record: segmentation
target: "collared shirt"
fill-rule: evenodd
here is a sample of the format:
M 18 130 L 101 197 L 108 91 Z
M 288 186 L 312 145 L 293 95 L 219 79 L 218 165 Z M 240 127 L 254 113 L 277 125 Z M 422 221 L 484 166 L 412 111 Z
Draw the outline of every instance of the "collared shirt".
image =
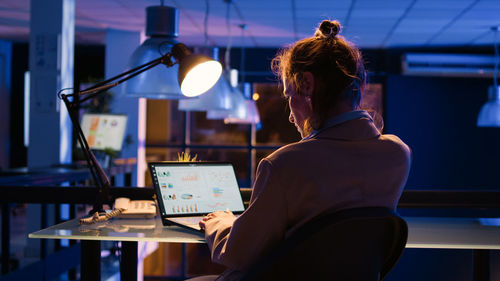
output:
M 315 136 L 326 129 L 330 128 L 337 125 L 351 120 L 363 118 L 367 118 L 373 121 L 372 117 L 370 115 L 367 111 L 363 110 L 354 110 L 356 111 L 352 111 L 341 114 L 333 117 L 327 120 L 321 128 L 310 133 L 308 136 L 304 137 L 301 141 L 304 141 L 309 139 Z

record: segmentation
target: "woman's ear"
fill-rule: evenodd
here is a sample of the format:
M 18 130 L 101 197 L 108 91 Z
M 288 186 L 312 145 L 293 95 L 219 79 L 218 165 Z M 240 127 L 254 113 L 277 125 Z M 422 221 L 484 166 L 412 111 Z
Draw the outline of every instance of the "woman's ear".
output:
M 310 72 L 304 72 L 303 74 L 303 78 L 302 83 L 303 81 L 302 88 L 302 92 L 305 98 L 307 103 L 310 110 L 312 110 L 312 97 L 314 90 L 314 77 L 312 73 Z
M 305 72 L 303 73 L 302 86 L 302 90 L 303 94 L 307 97 L 312 97 L 312 94 L 314 90 L 314 77 L 312 73 L 310 72 Z

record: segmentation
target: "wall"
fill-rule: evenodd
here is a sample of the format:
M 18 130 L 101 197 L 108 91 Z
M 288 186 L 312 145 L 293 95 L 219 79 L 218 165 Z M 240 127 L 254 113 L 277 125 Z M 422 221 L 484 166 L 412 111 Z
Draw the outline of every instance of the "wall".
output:
M 500 159 L 500 128 L 482 128 L 476 127 L 477 116 L 482 105 L 487 99 L 487 89 L 493 79 L 431 77 L 416 77 L 393 75 L 389 75 L 387 80 L 385 128 L 387 133 L 394 133 L 402 138 L 412 149 L 412 166 L 406 189 L 495 189 L 500 188 L 500 182 L 498 176 L 498 159 Z
M 395 75 L 388 75 L 386 82 L 385 115 L 385 132 L 396 134 L 412 148 L 412 165 L 406 189 L 442 189 L 446 190 L 457 189 L 500 189 L 498 177 L 498 160 L 500 156 L 500 128 L 479 128 L 475 125 L 480 108 L 487 98 L 487 89 L 493 79 L 434 77 L 415 77 Z M 390 281 L 394 280 L 417 281 L 449 280 L 460 281 L 472 280 L 472 250 L 406 249 L 397 265 L 386 280 Z M 500 255 L 496 251 L 492 251 L 491 272 L 491 280 L 500 280 Z M 444 210 L 412 210 L 411 215 L 457 215 L 458 211 L 442 209 Z M 459 215 L 472 215 L 469 210 L 460 210 Z M 399 209 L 403 215 L 410 214 L 409 210 Z
M 12 43 L 7 41 L 0 40 L 0 171 L 9 168 L 9 163 L 10 141 L 9 137 L 10 125 L 10 108 L 9 110 L 11 93 L 11 71 L 12 49 Z
M 24 119 L 24 112 L 23 108 L 24 102 L 24 72 L 28 70 L 28 62 L 29 52 L 27 43 L 14 43 L 12 49 L 12 61 L 17 62 L 12 65 L 12 85 L 10 107 L 10 134 L 5 135 L 10 137 L 10 168 L 15 168 L 27 166 L 27 151 L 23 141 L 24 137 L 23 125 Z M 105 50 L 104 46 L 84 45 L 79 45 L 75 47 L 75 74 L 74 76 L 75 88 L 78 89 L 81 82 L 96 81 L 101 81 L 104 77 L 104 54 Z
M 10 168 L 14 168 L 27 166 L 27 149 L 24 145 L 24 74 L 28 69 L 28 59 L 29 55 L 28 44 L 20 43 L 13 43 L 12 61 L 16 62 L 12 66 L 12 84 L 11 91 L 10 114 Z

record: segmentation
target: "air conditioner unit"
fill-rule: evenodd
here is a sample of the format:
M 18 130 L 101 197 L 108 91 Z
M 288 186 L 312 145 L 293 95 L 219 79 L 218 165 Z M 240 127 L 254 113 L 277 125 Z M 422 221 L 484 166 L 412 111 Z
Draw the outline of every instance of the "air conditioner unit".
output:
M 402 59 L 402 71 L 404 75 L 438 76 L 478 77 L 493 77 L 495 58 L 491 55 L 452 54 L 435 54 L 413 53 L 406 53 Z

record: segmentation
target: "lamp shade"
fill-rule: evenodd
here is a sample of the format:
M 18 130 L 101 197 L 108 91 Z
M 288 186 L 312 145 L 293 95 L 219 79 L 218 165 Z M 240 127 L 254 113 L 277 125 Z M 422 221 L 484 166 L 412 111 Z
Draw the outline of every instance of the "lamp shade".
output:
M 477 125 L 479 127 L 500 127 L 500 86 L 489 86 L 489 99 L 482 107 L 478 116 Z
M 232 103 L 231 97 L 232 93 L 231 88 L 226 78 L 222 75 L 215 85 L 204 94 L 193 98 L 179 100 L 178 109 L 182 111 L 212 111 L 216 110 L 223 111 L 227 111 L 231 109 Z
M 243 83 L 243 87 L 244 93 L 243 93 L 245 109 L 246 113 L 245 116 L 241 115 L 242 116 L 234 115 L 230 115 L 224 118 L 224 122 L 228 124 L 260 124 L 260 117 L 257 106 L 256 101 L 252 99 L 250 99 L 251 87 L 250 83 Z
M 151 99 L 181 99 L 186 97 L 182 93 L 178 81 L 178 70 L 179 66 L 176 64 L 170 67 L 160 64 L 148 70 L 125 82 L 124 93 L 130 97 L 145 97 Z M 162 37 L 153 37 L 144 41 L 134 52 L 129 61 L 129 68 L 133 68 L 156 59 L 161 56 L 159 50 L 162 49 L 162 52 L 170 52 L 174 44 L 177 43 L 175 40 Z
M 231 87 L 231 110 L 216 110 L 208 111 L 205 118 L 212 120 L 217 120 L 229 118 L 238 118 L 242 119 L 247 118 L 248 112 L 244 97 L 242 93 L 236 88 Z
M 247 113 L 245 118 L 237 118 L 233 116 L 229 115 L 228 117 L 224 118 L 224 122 L 228 124 L 256 124 L 260 123 L 260 117 L 256 103 L 254 100 L 244 100 L 245 104 Z
M 185 63 L 179 66 L 179 83 L 181 86 L 181 90 L 183 94 L 189 97 L 198 96 L 213 87 L 219 78 L 222 72 L 222 67 L 219 62 L 212 60 L 204 60 L 207 58 L 194 55 L 191 58 L 190 64 Z M 183 66 L 187 66 L 185 70 Z
M 222 72 L 222 67 L 220 63 L 206 56 L 198 54 L 192 54 L 183 43 L 177 43 L 172 49 L 172 55 L 176 60 L 179 65 L 178 74 L 178 82 L 184 95 L 188 97 L 193 97 L 204 93 L 214 86 L 218 80 Z
M 178 36 L 178 26 L 179 12 L 175 7 L 163 6 L 151 6 L 146 8 L 146 26 L 145 30 L 148 37 L 134 52 L 129 60 L 128 68 L 132 69 L 141 65 L 145 64 L 171 52 L 173 47 L 178 42 L 174 39 Z M 163 65 L 158 65 L 146 71 L 127 81 L 123 90 L 125 95 L 133 97 L 144 97 L 152 99 L 178 99 L 185 98 L 177 81 L 178 65 L 174 65 L 170 67 Z

